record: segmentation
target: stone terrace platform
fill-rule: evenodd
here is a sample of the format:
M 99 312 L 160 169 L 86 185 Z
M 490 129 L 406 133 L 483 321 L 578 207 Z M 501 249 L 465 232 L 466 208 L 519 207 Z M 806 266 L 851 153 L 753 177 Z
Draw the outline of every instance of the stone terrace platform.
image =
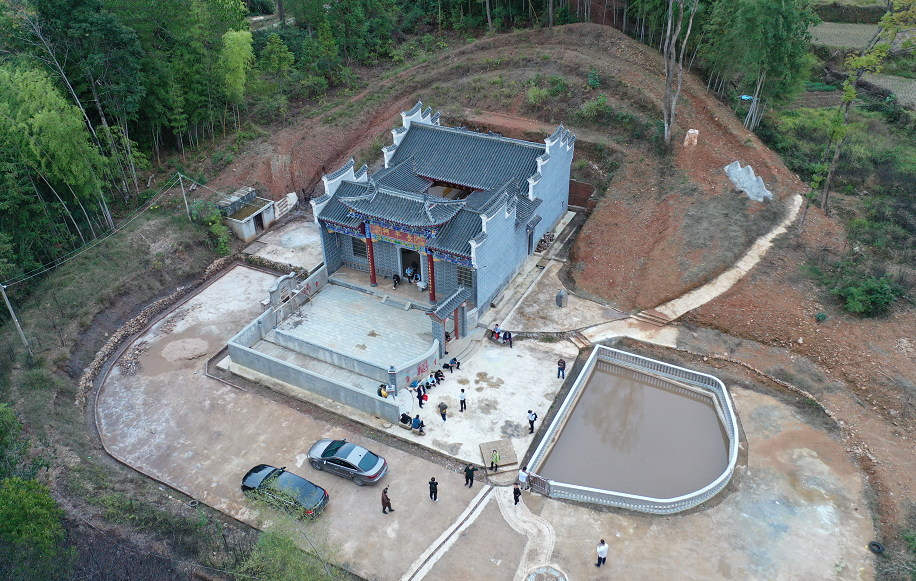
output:
M 391 299 L 402 303 L 411 303 L 422 309 L 429 309 L 435 307 L 429 301 L 429 289 L 419 291 L 416 285 L 410 284 L 402 280 L 397 289 L 393 289 L 393 281 L 390 277 L 377 276 L 378 284 L 375 288 L 371 286 L 368 273 L 348 267 L 342 267 L 328 277 L 333 281 L 352 287 L 357 287 L 380 297 L 387 296 Z M 438 291 L 435 298 L 440 301 L 449 297 Z M 473 308 L 473 301 L 468 301 L 469 309 Z
M 301 310 L 301 315 L 295 314 L 289 317 L 274 330 L 267 332 L 264 340 L 273 343 L 277 342 L 276 333 L 281 332 L 301 340 L 386 369 L 391 365 L 398 366 L 417 358 L 430 349 L 433 339 L 429 316 L 417 309 L 403 310 L 403 303 L 389 305 L 382 302 L 379 297 L 332 284 L 322 288 Z

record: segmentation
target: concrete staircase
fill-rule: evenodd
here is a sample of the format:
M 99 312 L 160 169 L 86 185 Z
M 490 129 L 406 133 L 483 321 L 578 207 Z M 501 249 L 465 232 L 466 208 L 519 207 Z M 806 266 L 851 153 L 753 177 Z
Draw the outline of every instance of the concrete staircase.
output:
M 568 334 L 568 338 L 579 350 L 588 348 L 593 344 L 583 335 L 577 331 L 573 331 Z
M 651 324 L 655 326 L 662 327 L 667 326 L 672 320 L 662 313 L 654 309 L 647 309 L 633 316 L 634 319 Z

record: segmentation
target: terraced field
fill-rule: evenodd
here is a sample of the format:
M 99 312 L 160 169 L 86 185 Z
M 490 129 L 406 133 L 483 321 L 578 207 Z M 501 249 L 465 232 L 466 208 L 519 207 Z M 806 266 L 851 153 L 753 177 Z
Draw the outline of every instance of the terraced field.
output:
M 859 48 L 865 46 L 870 40 L 878 28 L 875 24 L 852 24 L 828 22 L 824 22 L 812 28 L 812 44 L 838 48 Z
M 863 78 L 867 81 L 882 88 L 889 90 L 896 96 L 899 104 L 910 109 L 916 109 L 916 80 L 897 76 L 880 74 L 876 75 L 872 74 L 868 74 Z

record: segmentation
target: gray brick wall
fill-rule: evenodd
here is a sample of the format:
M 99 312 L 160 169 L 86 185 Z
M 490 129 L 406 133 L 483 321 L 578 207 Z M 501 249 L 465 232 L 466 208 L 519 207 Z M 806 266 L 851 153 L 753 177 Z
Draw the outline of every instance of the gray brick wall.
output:
M 338 237 L 341 254 L 341 260 L 354 263 L 368 267 L 368 259 L 366 258 L 354 256 L 353 251 L 352 237 L 338 233 Z
M 477 265 L 477 274 L 475 300 L 479 313 L 483 313 L 495 298 L 518 271 L 527 256 L 527 236 L 525 224 L 516 227 L 514 211 L 508 217 L 501 208 L 494 217 L 487 222 L 487 239 L 476 249 Z
M 320 228 L 320 233 L 325 264 L 329 274 L 335 272 L 342 266 L 341 257 L 341 250 L 339 242 L 339 238 L 344 236 L 338 233 L 330 232 L 325 228 Z
M 445 261 L 435 261 L 434 265 L 435 271 L 435 279 L 437 299 L 442 300 L 451 295 L 457 288 L 457 266 L 453 263 Z
M 534 196 L 543 200 L 536 212 L 543 218 L 534 230 L 535 243 L 542 237 L 544 233 L 553 228 L 562 217 L 568 209 L 569 183 L 574 147 L 567 148 L 566 143 L 558 142 L 550 147 L 550 158 L 541 170 L 542 178 L 534 188 Z

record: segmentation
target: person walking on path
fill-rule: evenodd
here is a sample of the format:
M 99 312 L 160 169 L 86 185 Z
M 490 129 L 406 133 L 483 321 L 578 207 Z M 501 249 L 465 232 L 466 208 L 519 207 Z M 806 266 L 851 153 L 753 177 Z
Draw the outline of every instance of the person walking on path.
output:
M 514 505 L 518 504 L 521 497 L 521 491 L 519 487 L 518 483 L 514 484 L 513 494 L 514 498 Z
M 534 434 L 534 423 L 538 418 L 537 414 L 532 411 L 533 410 L 528 410 L 528 414 L 527 418 L 529 423 L 530 429 L 529 434 Z
M 601 565 L 606 563 L 606 559 L 608 552 L 609 548 L 604 539 L 601 539 L 597 546 L 597 551 L 598 559 L 595 567 L 600 567 Z
M 468 464 L 464 470 L 465 476 L 465 485 L 472 489 L 474 481 L 474 474 L 478 469 L 472 464 Z
M 500 456 L 497 450 L 493 449 L 491 453 L 491 463 L 490 470 L 494 471 L 494 472 L 498 471 L 498 465 L 500 461 Z
M 558 371 L 557 378 L 561 378 L 565 379 L 565 374 L 566 364 L 565 360 L 561 358 L 558 362 Z
M 437 493 L 438 483 L 433 476 L 429 482 L 429 490 L 430 498 L 435 502 L 437 502 Z
M 387 494 L 388 490 L 388 487 L 385 487 L 382 492 L 381 501 L 382 502 L 383 514 L 388 514 L 389 511 L 394 512 L 394 510 L 391 506 L 390 500 Z
M 460 404 L 460 410 L 458 411 L 462 412 L 466 410 L 466 396 L 465 389 L 461 389 L 461 392 L 459 396 Z
M 528 487 L 527 483 L 528 477 L 527 466 L 524 466 L 519 472 L 518 478 L 519 484 L 522 488 L 527 489 Z
M 443 422 L 447 421 L 446 420 L 446 411 L 448 407 L 446 403 L 441 401 L 440 402 L 437 407 L 441 415 Z
M 424 396 L 426 393 L 424 388 L 422 384 L 418 384 L 417 389 L 417 397 L 419 405 L 419 408 L 423 408 L 423 401 Z

